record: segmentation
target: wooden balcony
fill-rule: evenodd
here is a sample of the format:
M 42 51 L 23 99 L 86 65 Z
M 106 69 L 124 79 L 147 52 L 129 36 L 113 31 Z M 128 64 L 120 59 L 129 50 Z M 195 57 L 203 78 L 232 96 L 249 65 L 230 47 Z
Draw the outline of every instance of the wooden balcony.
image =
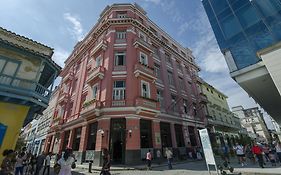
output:
M 29 99 L 29 101 L 33 102 L 42 106 L 47 107 L 51 93 L 51 90 L 34 81 L 28 80 L 7 75 L 3 74 L 0 74 L 0 92 L 4 93 L 8 93 L 5 95 L 12 94 L 10 95 L 16 97 L 20 98 Z
M 157 100 L 142 97 L 138 97 L 136 100 L 135 107 L 136 105 L 137 110 L 137 114 L 141 113 L 139 112 L 144 112 L 146 111 L 152 113 L 159 113 L 160 111 L 160 106 L 159 102 L 155 101 Z
M 103 79 L 105 72 L 105 68 L 102 66 L 100 66 L 92 69 L 88 72 L 88 76 L 86 82 L 89 84 L 98 78 L 99 79 Z
M 93 100 L 88 101 L 84 103 L 82 108 L 80 114 L 82 117 L 93 116 L 93 115 L 95 116 L 99 116 L 100 114 L 101 102 L 97 100 L 93 99 Z
M 151 79 L 155 80 L 157 79 L 154 73 L 154 70 L 151 68 L 147 66 L 140 63 L 139 63 L 135 65 L 135 69 L 134 71 L 135 77 L 143 76 Z

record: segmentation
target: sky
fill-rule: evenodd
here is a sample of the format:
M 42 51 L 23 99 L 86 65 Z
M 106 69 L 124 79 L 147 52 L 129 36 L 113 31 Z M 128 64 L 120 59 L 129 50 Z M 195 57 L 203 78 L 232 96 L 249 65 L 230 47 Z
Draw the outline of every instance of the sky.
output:
M 225 60 L 218 47 L 216 40 L 201 2 L 201 0 L 137 0 L 133 1 L 127 0 L 120 1 L 104 0 L 39 0 L 15 0 L 1 1 L 0 12 L 0 26 L 4 28 L 37 41 L 54 48 L 54 53 L 53 58 L 60 66 L 64 67 L 64 61 L 70 54 L 76 43 L 82 39 L 96 23 L 102 10 L 108 5 L 115 3 L 137 3 L 146 10 L 147 16 L 172 37 L 184 46 L 191 49 L 201 70 L 200 75 L 203 79 L 228 96 L 228 102 L 230 107 L 241 105 L 245 108 L 255 107 L 258 105 L 248 95 L 230 76 Z

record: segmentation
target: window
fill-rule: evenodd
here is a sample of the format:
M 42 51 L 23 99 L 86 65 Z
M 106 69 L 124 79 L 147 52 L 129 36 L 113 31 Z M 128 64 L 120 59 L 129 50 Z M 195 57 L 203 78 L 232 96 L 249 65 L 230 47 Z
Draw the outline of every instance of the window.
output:
M 183 99 L 183 101 L 184 113 L 187 114 L 188 112 L 188 101 L 185 99 Z
M 114 82 L 113 93 L 113 100 L 124 100 L 125 98 L 125 81 L 116 81 Z
M 171 108 L 173 112 L 176 112 L 176 96 L 175 95 L 171 95 L 172 104 Z
M 170 55 L 165 54 L 165 59 L 167 63 L 167 64 L 172 65 L 172 61 L 170 57 Z
M 178 62 L 176 62 L 177 68 L 182 74 L 182 68 L 180 62 L 176 61 Z
M 146 41 L 146 35 L 144 33 L 140 32 L 139 33 L 139 38 L 145 41 Z
M 76 71 L 79 71 L 80 67 L 80 63 L 81 62 L 77 63 L 76 67 Z
M 101 66 L 101 61 L 102 61 L 101 57 L 97 57 L 95 62 L 95 66 L 96 68 L 100 66 Z
M 92 88 L 93 92 L 92 90 L 93 94 L 92 97 L 94 98 L 92 99 L 97 99 L 98 89 L 98 84 L 95 84 Z
M 184 91 L 185 90 L 184 85 L 183 78 L 179 77 L 179 86 L 180 90 Z
M 173 73 L 169 71 L 168 72 L 168 80 L 170 85 L 174 86 L 174 84 Z
M 142 97 L 149 98 L 150 98 L 150 90 L 149 83 L 144 81 L 141 81 L 141 93 Z
M 17 72 L 18 68 L 20 64 L 20 62 L 15 60 L 9 60 L 1 59 L 0 57 L 0 73 L 2 72 L 3 74 L 11 76 L 15 76 Z
M 158 79 L 162 79 L 161 78 L 160 65 L 159 65 L 155 63 L 154 66 L 154 70 L 155 74 Z
M 147 55 L 141 52 L 140 53 L 140 63 L 144 65 L 148 65 L 148 60 Z
M 163 92 L 161 90 L 157 90 L 157 100 L 160 104 L 160 107 L 163 108 L 164 108 L 164 104 L 163 101 L 164 103 L 163 98 Z
M 115 55 L 115 66 L 124 66 L 125 64 L 125 57 L 126 53 L 124 52 L 116 52 Z
M 126 39 L 126 31 L 117 31 L 116 34 L 116 39 L 117 39 L 121 40 Z
M 127 12 L 117 12 L 117 18 L 126 18 L 127 16 Z

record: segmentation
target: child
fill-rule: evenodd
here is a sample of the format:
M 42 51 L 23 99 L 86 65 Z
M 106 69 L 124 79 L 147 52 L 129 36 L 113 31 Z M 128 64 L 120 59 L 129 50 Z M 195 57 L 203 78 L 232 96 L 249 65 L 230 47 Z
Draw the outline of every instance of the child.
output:
M 269 159 L 272 164 L 272 166 L 276 166 L 276 159 L 275 154 L 271 151 L 270 150 L 268 157 L 269 155 Z

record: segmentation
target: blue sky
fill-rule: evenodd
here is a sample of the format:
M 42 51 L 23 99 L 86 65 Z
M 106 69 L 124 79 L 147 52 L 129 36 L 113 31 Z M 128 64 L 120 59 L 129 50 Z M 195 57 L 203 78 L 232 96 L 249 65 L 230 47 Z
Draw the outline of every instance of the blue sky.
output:
M 7 29 L 47 45 L 55 49 L 55 53 L 53 58 L 59 65 L 63 66 L 63 62 L 71 52 L 78 40 L 81 40 L 94 25 L 103 9 L 108 5 L 120 2 L 135 2 L 142 6 L 146 11 L 149 18 L 184 46 L 192 49 L 197 62 L 202 69 L 200 73 L 204 80 L 213 85 L 228 96 L 228 100 L 230 107 L 240 105 L 247 107 L 253 107 L 258 105 L 230 78 L 227 66 L 222 55 L 219 50 L 214 36 L 200 0 L 146 0 L 126 1 L 98 0 L 39 0 L 10 0 L 1 2 L 0 11 L 0 26 Z

